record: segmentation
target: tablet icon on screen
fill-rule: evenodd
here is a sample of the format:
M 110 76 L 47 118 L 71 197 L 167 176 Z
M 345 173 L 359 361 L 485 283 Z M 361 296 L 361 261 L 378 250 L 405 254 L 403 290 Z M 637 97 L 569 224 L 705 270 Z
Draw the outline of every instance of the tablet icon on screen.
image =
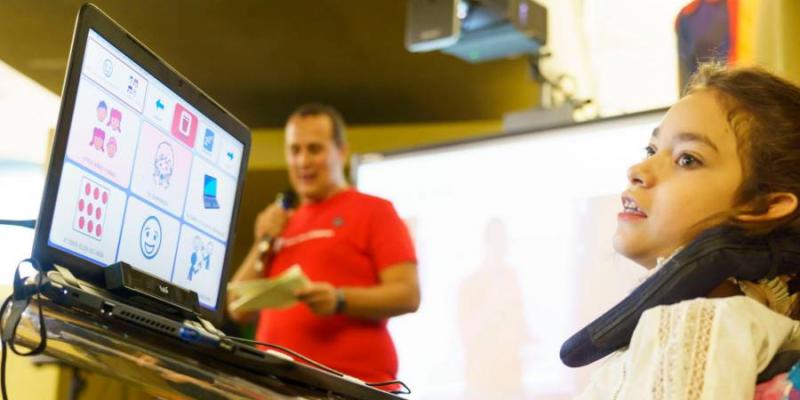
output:
M 203 195 L 204 207 L 207 209 L 218 209 L 219 205 L 217 199 L 217 178 L 209 175 L 204 175 L 204 190 Z
M 171 131 L 174 137 L 181 141 L 190 147 L 194 147 L 195 140 L 197 134 L 198 118 L 184 107 L 180 104 L 176 104 L 173 119 Z

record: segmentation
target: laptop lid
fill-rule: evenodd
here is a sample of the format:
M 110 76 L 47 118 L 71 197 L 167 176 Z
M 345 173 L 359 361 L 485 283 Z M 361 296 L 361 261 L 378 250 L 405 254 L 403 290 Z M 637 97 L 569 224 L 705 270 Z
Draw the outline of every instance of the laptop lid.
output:
M 47 266 L 62 265 L 81 279 L 104 288 L 103 268 L 118 261 L 124 261 L 143 271 L 198 293 L 201 314 L 215 324 L 221 321 L 236 221 L 250 146 L 250 132 L 247 127 L 95 6 L 88 4 L 81 7 L 76 23 L 50 162 L 34 240 L 33 255 Z

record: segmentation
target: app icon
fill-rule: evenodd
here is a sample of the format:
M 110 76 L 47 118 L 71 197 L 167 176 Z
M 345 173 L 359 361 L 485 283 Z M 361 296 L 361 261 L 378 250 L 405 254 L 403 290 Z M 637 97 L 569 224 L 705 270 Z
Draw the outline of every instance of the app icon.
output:
M 234 153 L 229 151 L 229 152 L 226 153 L 227 158 L 231 161 L 233 161 L 234 157 Z
M 190 147 L 194 147 L 197 131 L 198 120 L 196 116 L 181 105 L 176 103 L 173 119 L 171 133 L 178 139 Z
M 210 266 L 210 257 L 213 250 L 213 246 L 211 241 L 204 242 L 199 236 L 195 236 L 193 242 L 193 251 L 190 258 L 191 264 L 188 273 L 188 280 L 191 281 L 195 275 L 201 271 L 202 269 L 209 270 Z
M 113 64 L 111 60 L 109 59 L 105 59 L 103 63 L 103 71 L 104 75 L 108 78 L 113 74 Z
M 204 189 L 203 193 L 204 207 L 207 209 L 218 209 L 219 205 L 217 199 L 217 179 L 214 177 L 208 175 L 204 175 Z
M 207 152 L 211 152 L 213 151 L 214 139 L 215 134 L 212 130 L 207 128 L 205 132 L 205 134 L 203 142 L 203 147 Z
M 140 232 L 140 249 L 144 258 L 151 259 L 155 257 L 160 249 L 162 234 L 160 221 L 154 216 L 149 216 L 142 225 Z
M 122 118 L 122 114 L 121 111 L 115 108 L 112 108 L 110 114 L 110 118 L 107 124 L 113 131 L 121 132 L 120 126 Z
M 129 96 L 134 97 L 138 94 L 137 93 L 139 82 L 138 78 L 135 77 L 131 75 L 128 79 L 128 86 L 127 84 L 126 92 Z
M 102 239 L 104 223 L 109 196 L 108 189 L 98 184 L 94 181 L 86 177 L 82 177 L 79 190 L 78 204 L 73 219 L 73 229 L 98 241 Z
M 174 170 L 174 154 L 172 145 L 165 141 L 163 141 L 158 145 L 155 156 L 154 163 L 154 170 L 153 177 L 156 185 L 165 189 L 170 187 L 170 179 Z

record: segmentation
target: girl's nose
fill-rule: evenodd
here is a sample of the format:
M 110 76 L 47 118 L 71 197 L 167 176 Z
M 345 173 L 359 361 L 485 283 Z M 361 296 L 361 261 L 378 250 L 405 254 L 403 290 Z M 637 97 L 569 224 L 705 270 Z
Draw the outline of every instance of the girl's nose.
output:
M 632 186 L 639 186 L 645 188 L 651 187 L 655 182 L 655 177 L 651 170 L 651 166 L 647 165 L 650 159 L 646 159 L 628 168 L 627 175 L 629 182 Z

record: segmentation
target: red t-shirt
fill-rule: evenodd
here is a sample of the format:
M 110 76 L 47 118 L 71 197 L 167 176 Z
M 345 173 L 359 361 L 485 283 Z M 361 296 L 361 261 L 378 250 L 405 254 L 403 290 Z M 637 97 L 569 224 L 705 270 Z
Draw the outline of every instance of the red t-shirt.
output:
M 327 281 L 336 287 L 367 287 L 379 284 L 379 272 L 386 267 L 405 262 L 416 262 L 415 252 L 407 228 L 389 201 L 347 189 L 320 203 L 305 205 L 296 210 L 274 245 L 275 253 L 268 271 L 269 276 L 278 275 L 294 264 L 299 264 L 311 281 Z M 282 345 L 335 369 L 368 382 L 394 380 L 397 372 L 397 358 L 394 345 L 387 329 L 387 321 L 371 321 L 340 315 L 321 317 L 312 313 L 307 305 L 299 303 L 289 308 L 280 310 L 262 310 L 256 333 L 257 340 Z

